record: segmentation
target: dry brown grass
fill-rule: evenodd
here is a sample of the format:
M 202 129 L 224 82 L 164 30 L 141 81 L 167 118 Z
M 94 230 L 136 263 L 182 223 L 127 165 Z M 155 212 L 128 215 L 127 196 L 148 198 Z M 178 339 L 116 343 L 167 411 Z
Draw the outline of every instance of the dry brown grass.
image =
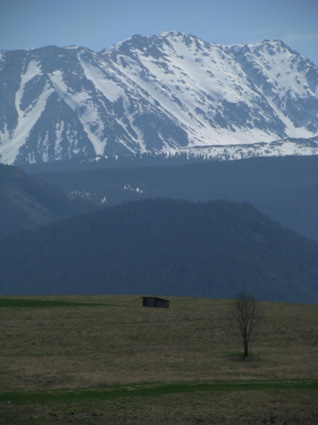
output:
M 232 380 L 286 379 L 318 378 L 316 363 L 318 356 L 317 306 L 292 304 L 262 303 L 262 323 L 251 343 L 252 358 L 248 361 L 242 361 L 236 353 L 241 351 L 240 341 L 234 337 L 228 322 L 230 301 L 209 299 L 171 298 L 170 309 L 142 308 L 140 296 L 73 296 L 48 298 L 78 302 L 101 303 L 106 305 L 44 308 L 0 308 L 2 331 L 0 335 L 0 392 L 58 389 L 63 388 L 94 388 L 102 385 L 162 382 Z M 2 406 L 2 416 L 8 424 L 20 423 L 19 409 L 24 410 L 23 423 L 61 423 L 73 421 L 78 424 L 123 423 L 165 423 L 169 424 L 206 423 L 309 423 L 318 417 L 314 397 L 317 391 L 280 391 L 272 393 L 252 391 L 253 392 L 205 393 L 164 395 L 147 399 L 137 397 L 123 401 L 96 401 L 82 411 L 80 405 L 32 405 Z M 60 418 L 49 413 L 59 412 Z

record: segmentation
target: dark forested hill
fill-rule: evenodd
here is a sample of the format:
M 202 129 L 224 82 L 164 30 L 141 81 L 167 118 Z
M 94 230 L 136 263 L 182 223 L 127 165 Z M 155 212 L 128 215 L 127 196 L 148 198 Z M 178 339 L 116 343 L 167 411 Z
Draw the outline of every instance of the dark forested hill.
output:
M 36 177 L 28 175 L 18 167 L 4 165 L 0 164 L 0 236 L 26 229 L 31 229 L 41 225 L 73 215 L 93 210 L 95 208 L 87 202 L 71 200 L 61 191 Z
M 318 303 L 318 245 L 282 227 L 249 205 L 225 201 L 216 201 L 198 204 L 185 201 L 157 200 L 145 200 L 107 208 L 99 212 L 51 224 L 35 231 L 12 236 L 8 239 L 0 241 L 1 294 L 156 294 L 213 297 L 234 297 L 238 291 L 245 290 L 264 300 L 287 301 Z

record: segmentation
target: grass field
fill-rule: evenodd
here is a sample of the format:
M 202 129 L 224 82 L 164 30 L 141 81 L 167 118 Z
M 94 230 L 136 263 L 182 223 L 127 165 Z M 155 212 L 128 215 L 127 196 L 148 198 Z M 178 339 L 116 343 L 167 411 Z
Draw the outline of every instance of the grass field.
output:
M 240 341 L 235 335 L 229 321 L 231 301 L 222 300 L 170 297 L 170 309 L 157 309 L 141 307 L 141 297 L 129 296 L 65 296 L 61 297 L 48 297 L 0 298 L 1 335 L 0 342 L 0 424 L 88 424 L 292 424 L 318 424 L 318 314 L 318 306 L 277 303 L 261 303 L 262 321 L 251 343 L 251 358 L 242 361 Z

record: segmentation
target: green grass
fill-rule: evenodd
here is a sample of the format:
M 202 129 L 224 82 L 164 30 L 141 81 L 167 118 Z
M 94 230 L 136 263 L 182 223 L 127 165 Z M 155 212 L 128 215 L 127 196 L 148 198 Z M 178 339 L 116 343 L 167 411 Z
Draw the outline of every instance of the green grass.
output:
M 96 399 L 111 400 L 124 397 L 151 397 L 173 394 L 214 391 L 262 391 L 295 390 L 318 390 L 318 380 L 279 380 L 275 381 L 239 381 L 241 382 L 228 381 L 208 383 L 204 382 L 188 382 L 168 384 L 156 383 L 146 385 L 140 384 L 130 385 L 129 387 L 123 386 L 115 386 L 103 387 L 95 389 L 70 390 L 23 392 L 10 392 L 0 394 L 0 402 L 12 402 L 16 403 L 57 401 L 62 402 L 76 402 L 89 399 Z
M 41 299 L 17 298 L 13 297 L 7 298 L 0 298 L 0 307 L 9 308 L 39 308 L 62 307 L 67 307 L 92 306 L 96 306 L 101 305 L 105 306 L 107 304 L 86 303 L 76 302 L 74 301 L 72 302 L 55 300 Z

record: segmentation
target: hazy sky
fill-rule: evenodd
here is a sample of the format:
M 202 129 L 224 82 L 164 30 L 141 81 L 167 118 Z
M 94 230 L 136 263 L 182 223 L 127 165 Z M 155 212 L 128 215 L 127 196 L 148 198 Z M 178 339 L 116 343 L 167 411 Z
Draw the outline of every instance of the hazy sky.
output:
M 318 0 L 0 0 L 0 50 L 8 50 L 40 47 L 48 45 L 66 46 L 71 45 L 80 45 L 98 51 L 134 34 L 149 35 L 158 34 L 169 29 L 193 34 L 206 41 L 226 44 L 259 42 L 265 39 L 281 39 L 292 48 L 308 57 L 318 65 Z

